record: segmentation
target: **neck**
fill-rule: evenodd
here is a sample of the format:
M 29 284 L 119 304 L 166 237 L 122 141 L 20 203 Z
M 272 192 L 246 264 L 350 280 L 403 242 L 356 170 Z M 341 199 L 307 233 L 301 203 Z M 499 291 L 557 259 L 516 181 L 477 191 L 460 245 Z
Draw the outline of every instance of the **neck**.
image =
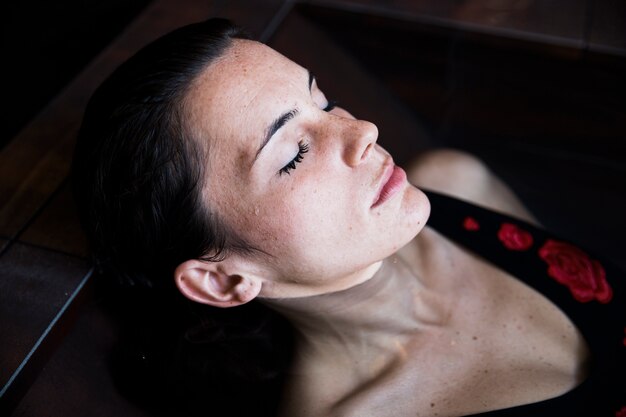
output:
M 402 346 L 425 329 L 443 325 L 447 319 L 448 310 L 443 299 L 427 287 L 421 279 L 397 255 L 383 261 L 382 265 L 368 281 L 346 290 L 317 296 L 299 298 L 266 300 L 269 306 L 281 313 L 295 326 L 298 336 L 298 350 L 318 355 L 330 354 L 334 358 L 340 357 L 349 358 L 353 363 L 355 359 L 361 359 L 363 364 L 374 357 L 380 358 L 382 353 L 388 356 L 402 352 Z

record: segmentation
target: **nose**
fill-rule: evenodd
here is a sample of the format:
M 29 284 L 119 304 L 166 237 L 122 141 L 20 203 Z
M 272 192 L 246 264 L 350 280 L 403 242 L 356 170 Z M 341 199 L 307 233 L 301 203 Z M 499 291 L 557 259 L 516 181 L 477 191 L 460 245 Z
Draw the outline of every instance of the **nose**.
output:
M 342 136 L 344 140 L 343 158 L 346 164 L 351 167 L 355 167 L 366 160 L 373 149 L 378 137 L 378 129 L 376 125 L 370 122 L 362 120 L 347 120 L 346 125 Z

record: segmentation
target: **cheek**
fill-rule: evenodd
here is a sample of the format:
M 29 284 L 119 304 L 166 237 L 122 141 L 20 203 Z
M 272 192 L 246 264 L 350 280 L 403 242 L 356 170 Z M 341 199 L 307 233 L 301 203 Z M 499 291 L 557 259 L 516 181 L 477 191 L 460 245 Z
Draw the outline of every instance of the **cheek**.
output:
M 262 249 L 266 250 L 274 255 L 289 256 L 297 258 L 309 257 L 311 251 L 321 251 L 332 241 L 336 241 L 341 235 L 346 236 L 348 231 L 354 227 L 346 221 L 352 216 L 347 215 L 346 202 L 336 197 L 336 193 L 332 193 L 332 187 L 320 186 L 321 182 L 317 180 L 310 183 L 302 183 L 287 186 L 263 201 L 259 201 L 250 211 L 258 214 L 247 215 L 245 224 L 241 225 L 242 229 L 249 231 L 252 241 L 260 243 Z
M 316 181 L 300 190 L 292 192 L 294 197 L 286 206 L 282 219 L 291 234 L 291 246 L 290 250 L 294 257 L 301 259 L 303 263 L 329 262 L 342 256 L 353 248 L 362 245 L 370 226 L 356 207 L 354 200 L 341 185 L 331 179 L 324 181 Z
M 291 204 L 279 195 L 273 195 L 271 198 L 246 203 L 245 207 L 241 207 L 237 222 L 236 229 L 255 246 L 275 256 L 282 256 L 286 249 L 293 246 L 302 230 L 307 223 L 305 218 L 306 212 L 301 204 Z

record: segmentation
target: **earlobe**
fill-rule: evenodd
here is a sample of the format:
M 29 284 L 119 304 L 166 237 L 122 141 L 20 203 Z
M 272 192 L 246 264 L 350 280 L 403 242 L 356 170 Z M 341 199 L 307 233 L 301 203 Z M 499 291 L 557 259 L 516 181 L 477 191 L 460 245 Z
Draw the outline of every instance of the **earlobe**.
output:
M 261 292 L 261 284 L 259 280 L 238 274 L 231 274 L 224 272 L 219 262 L 209 262 L 197 260 L 188 260 L 179 265 L 175 270 L 174 278 L 179 291 L 188 298 L 194 301 L 219 307 L 231 307 L 247 303 L 256 297 Z

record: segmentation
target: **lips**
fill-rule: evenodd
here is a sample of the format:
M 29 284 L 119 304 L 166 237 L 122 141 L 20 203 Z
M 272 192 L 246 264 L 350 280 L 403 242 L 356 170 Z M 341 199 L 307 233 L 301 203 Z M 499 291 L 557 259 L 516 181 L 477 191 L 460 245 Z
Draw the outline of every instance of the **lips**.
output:
M 382 204 L 398 192 L 402 187 L 406 179 L 406 174 L 403 169 L 397 166 L 393 162 L 387 163 L 382 178 L 381 185 L 378 191 L 371 207 L 374 208 Z

